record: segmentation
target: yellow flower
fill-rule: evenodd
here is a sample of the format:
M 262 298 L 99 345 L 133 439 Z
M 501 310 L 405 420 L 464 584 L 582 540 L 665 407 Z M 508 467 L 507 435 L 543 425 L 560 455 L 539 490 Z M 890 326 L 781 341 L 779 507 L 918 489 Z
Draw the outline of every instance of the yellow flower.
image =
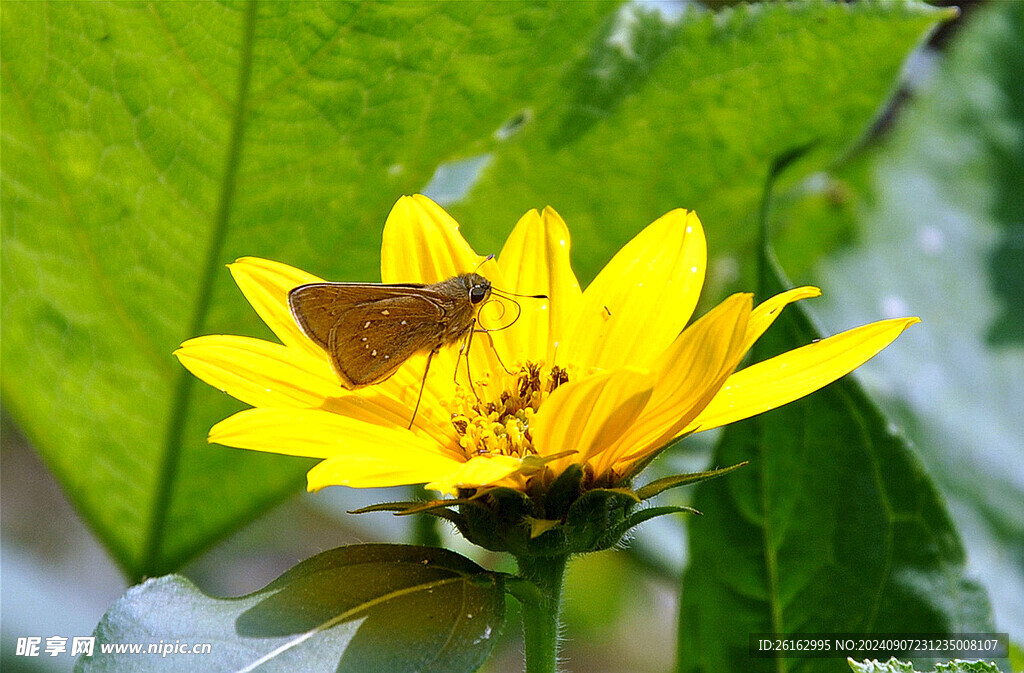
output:
M 487 261 L 472 250 L 449 215 L 426 196 L 401 197 L 387 219 L 383 235 L 381 274 L 384 283 L 411 282 L 432 283 L 476 269 L 502 291 L 547 295 L 548 299 L 520 299 L 521 314 L 510 326 L 475 337 L 466 357 L 475 383 L 470 388 L 457 346 L 447 347 L 433 359 L 413 428 L 407 428 L 423 378 L 427 354 L 412 357 L 388 381 L 352 391 L 342 387 L 326 353 L 303 335 L 290 313 L 286 298 L 291 288 L 321 279 L 281 263 L 246 257 L 230 265 L 231 274 L 250 303 L 280 340 L 281 344 L 240 336 L 206 336 L 186 341 L 175 354 L 195 376 L 253 406 L 213 426 L 209 441 L 236 447 L 322 459 L 307 475 L 310 491 L 333 485 L 373 487 L 421 483 L 446 494 L 487 486 L 504 486 L 526 492 L 535 483 L 548 483 L 574 463 L 583 467 L 587 487 L 612 487 L 625 482 L 658 451 L 678 437 L 747 418 L 803 397 L 855 369 L 894 340 L 915 318 L 885 320 L 844 332 L 736 371 L 745 354 L 788 303 L 820 294 L 817 288 L 803 287 L 784 292 L 754 307 L 750 293 L 735 294 L 687 327 L 704 281 L 707 245 L 697 215 L 678 208 L 655 221 L 621 249 L 584 292 L 570 267 L 568 229 L 555 210 L 530 211 L 518 222 L 497 259 Z M 507 325 L 515 311 L 501 315 L 496 303 L 484 305 L 478 317 L 483 328 Z

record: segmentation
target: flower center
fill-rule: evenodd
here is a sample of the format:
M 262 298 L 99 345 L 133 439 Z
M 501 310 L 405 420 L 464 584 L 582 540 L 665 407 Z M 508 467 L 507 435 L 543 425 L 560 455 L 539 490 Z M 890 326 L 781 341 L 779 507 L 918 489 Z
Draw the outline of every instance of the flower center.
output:
M 522 457 L 536 454 L 530 432 L 531 421 L 542 403 L 557 387 L 569 380 L 569 374 L 565 369 L 555 366 L 546 371 L 541 364 L 526 362 L 510 380 L 495 401 L 482 401 L 472 391 L 459 387 L 451 407 L 453 425 L 459 436 L 459 442 L 467 457 L 482 455 L 506 455 Z

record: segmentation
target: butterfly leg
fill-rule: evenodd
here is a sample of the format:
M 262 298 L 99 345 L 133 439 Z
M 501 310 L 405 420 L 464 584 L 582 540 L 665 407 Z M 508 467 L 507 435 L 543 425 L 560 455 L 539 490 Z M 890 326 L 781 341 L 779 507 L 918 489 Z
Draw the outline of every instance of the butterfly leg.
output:
M 492 351 L 499 364 L 509 375 L 514 375 L 517 373 L 510 370 L 503 362 L 499 355 L 492 336 L 489 333 L 494 330 L 484 329 L 474 330 L 477 332 L 485 333 L 490 341 Z
M 469 386 L 479 403 L 480 398 L 475 389 L 470 369 L 469 349 L 471 345 L 473 334 L 476 330 L 472 327 L 477 323 L 476 318 L 474 318 L 465 340 L 464 345 L 460 347 L 459 358 L 465 355 L 467 378 L 469 382 Z M 455 369 L 455 378 L 457 383 L 458 362 Z
M 421 386 L 408 428 L 411 430 L 422 399 L 423 394 L 431 361 L 433 357 L 438 351 L 438 349 L 434 349 L 429 352 L 422 382 L 421 381 Z

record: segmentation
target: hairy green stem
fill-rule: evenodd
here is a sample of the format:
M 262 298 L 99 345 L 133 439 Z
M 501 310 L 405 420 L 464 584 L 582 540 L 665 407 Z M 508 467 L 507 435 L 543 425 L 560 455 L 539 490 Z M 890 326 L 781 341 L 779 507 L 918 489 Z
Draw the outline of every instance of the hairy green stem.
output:
M 550 557 L 518 557 L 519 577 L 529 583 L 529 590 L 511 587 L 512 592 L 521 603 L 525 645 L 526 673 L 556 673 L 561 604 L 564 574 L 568 556 Z

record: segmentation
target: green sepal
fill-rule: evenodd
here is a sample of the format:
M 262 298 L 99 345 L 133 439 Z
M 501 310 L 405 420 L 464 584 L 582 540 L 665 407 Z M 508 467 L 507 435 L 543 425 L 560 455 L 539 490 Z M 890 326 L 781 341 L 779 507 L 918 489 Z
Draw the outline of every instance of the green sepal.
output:
M 625 529 L 621 532 L 624 534 L 627 530 L 656 517 L 665 515 L 681 513 L 687 513 L 702 516 L 702 512 L 692 507 L 677 505 L 665 506 L 651 507 L 638 510 L 632 513 L 625 523 Z
M 634 492 L 628 489 L 618 488 L 588 490 L 570 508 L 566 520 L 565 528 L 570 532 L 579 547 L 572 552 L 595 551 L 611 548 L 617 544 L 629 526 L 624 526 L 631 509 L 639 503 Z
M 671 488 L 715 478 L 743 466 L 745 462 L 727 468 L 662 478 L 636 490 L 624 486 L 609 488 L 585 488 L 586 473 L 580 465 L 570 465 L 545 488 L 540 482 L 536 492 L 524 493 L 516 489 L 501 487 L 479 492 L 471 497 L 426 501 L 402 501 L 377 504 L 353 510 L 354 514 L 388 511 L 401 515 L 422 513 L 436 516 L 452 523 L 467 540 L 488 550 L 509 552 L 518 557 L 551 557 L 602 550 L 614 547 L 631 528 L 657 516 L 682 512 L 701 513 L 689 507 L 671 506 L 633 510 L 643 501 Z
M 688 506 L 662 506 L 658 507 L 650 507 L 636 510 L 617 526 L 609 530 L 602 543 L 602 548 L 614 547 L 632 528 L 658 516 L 681 513 L 688 513 L 698 515 L 703 515 L 700 511 Z
M 525 493 L 506 487 L 498 487 L 478 497 L 460 504 L 461 523 L 455 523 L 459 531 L 466 539 L 475 544 L 491 551 L 508 551 L 513 553 L 529 545 L 530 534 L 529 518 L 544 518 L 543 513 L 538 512 L 530 498 Z
M 584 491 L 580 494 L 583 472 L 578 466 L 571 466 L 543 492 L 534 497 L 510 488 L 497 488 L 473 499 L 471 507 L 459 507 L 464 519 L 464 525 L 457 525 L 461 533 L 473 543 L 494 551 L 507 551 L 520 558 L 551 557 L 601 550 L 615 545 L 621 536 L 613 533 L 626 530 L 623 526 L 631 508 L 640 502 L 630 489 L 595 489 Z M 535 521 L 559 521 L 556 525 L 546 526 L 539 534 Z
M 376 504 L 349 511 L 350 514 L 360 514 L 374 512 L 392 512 L 399 516 L 422 513 L 438 517 L 450 522 L 458 527 L 464 523 L 464 517 L 459 513 L 449 508 L 453 506 L 460 506 L 464 504 L 473 504 L 467 499 L 448 499 L 446 500 L 422 501 L 399 501 Z
M 666 477 L 656 480 L 636 490 L 637 497 L 641 500 L 646 500 L 671 488 L 697 483 L 719 477 L 746 465 L 750 462 L 744 460 L 743 462 L 724 468 L 701 472 L 683 474 Z
M 584 474 L 582 467 L 575 463 L 569 465 L 549 486 L 544 496 L 545 519 L 563 519 L 572 505 L 580 496 L 583 490 L 582 485 Z
M 444 501 L 451 503 L 458 502 L 463 521 L 456 524 L 460 532 L 473 543 L 493 551 L 507 551 L 520 558 L 552 557 L 603 550 L 616 546 L 630 528 L 657 516 L 682 512 L 701 513 L 689 507 L 671 506 L 634 510 L 642 501 L 670 488 L 721 476 L 745 464 L 741 463 L 727 468 L 660 479 L 636 491 L 627 487 L 584 489 L 586 474 L 579 465 L 570 466 L 544 490 L 540 489 L 532 496 L 510 488 L 497 488 L 470 500 Z

